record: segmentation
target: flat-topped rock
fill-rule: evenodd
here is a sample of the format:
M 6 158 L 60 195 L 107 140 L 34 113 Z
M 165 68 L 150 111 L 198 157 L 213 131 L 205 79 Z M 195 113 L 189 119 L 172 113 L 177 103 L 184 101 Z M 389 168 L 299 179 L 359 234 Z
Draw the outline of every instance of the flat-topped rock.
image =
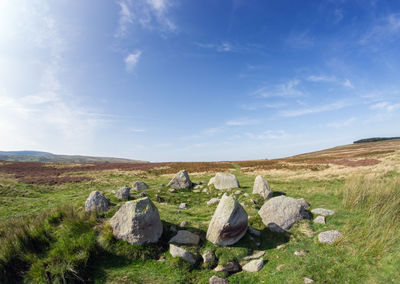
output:
M 177 173 L 175 177 L 169 182 L 167 186 L 168 186 L 175 189 L 182 189 L 191 188 L 193 184 L 192 183 L 187 172 L 185 170 L 181 170 L 181 171 Z
M 170 254 L 174 257 L 178 257 L 183 259 L 193 264 L 197 263 L 196 262 L 194 255 L 183 248 L 180 247 L 172 244 L 170 244 L 169 250 Z
M 197 245 L 199 244 L 200 238 L 198 235 L 193 233 L 189 231 L 183 230 L 179 230 L 175 236 L 170 239 L 169 243 L 185 245 Z
M 216 259 L 216 257 L 213 251 L 207 251 L 202 254 L 203 262 L 206 263 L 211 263 L 215 261 Z
M 248 260 L 257 259 L 263 256 L 264 256 L 265 252 L 266 251 L 257 251 L 259 252 L 255 252 L 251 255 L 244 257 L 243 260 Z
M 335 242 L 342 234 L 340 231 L 336 230 L 332 230 L 328 231 L 322 232 L 318 235 L 318 238 L 319 242 L 323 243 L 327 243 L 331 244 Z
M 220 190 L 227 189 L 238 188 L 240 187 L 239 182 L 235 175 L 234 174 L 226 173 L 217 173 L 214 178 L 210 179 L 209 185 L 212 184 L 213 184 L 215 188 Z
M 262 268 L 264 263 L 263 258 L 258 258 L 260 259 L 253 260 L 248 263 L 242 267 L 242 271 L 243 270 L 247 272 L 258 272 Z
M 326 224 L 326 221 L 324 216 L 317 216 L 313 221 L 314 223 L 319 224 Z
M 132 186 L 134 190 L 139 191 L 145 190 L 149 189 L 148 185 L 145 182 L 141 181 L 135 181 Z
M 105 212 L 109 210 L 108 204 L 108 200 L 106 198 L 101 192 L 97 191 L 92 191 L 85 202 L 85 209 L 86 211 L 90 211 Z
M 273 192 L 272 191 L 269 186 L 267 182 L 263 177 L 259 175 L 255 179 L 253 187 L 253 194 L 258 194 L 262 196 L 265 199 L 272 197 Z
M 327 216 L 335 214 L 336 212 L 332 210 L 321 208 L 317 208 L 310 211 L 315 215 L 318 215 Z

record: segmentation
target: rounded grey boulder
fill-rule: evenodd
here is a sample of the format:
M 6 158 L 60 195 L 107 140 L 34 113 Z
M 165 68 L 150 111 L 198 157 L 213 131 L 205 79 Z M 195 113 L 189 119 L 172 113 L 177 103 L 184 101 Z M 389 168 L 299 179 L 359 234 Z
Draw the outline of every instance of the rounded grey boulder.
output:
M 145 182 L 141 181 L 135 181 L 132 186 L 133 186 L 133 189 L 137 190 L 135 191 L 140 191 L 149 189 L 148 185 Z
M 168 186 L 175 189 L 180 189 L 191 188 L 193 184 L 192 183 L 187 172 L 185 170 L 181 170 L 181 171 L 177 173 L 175 177 L 169 182 L 167 186 Z
M 214 176 L 216 177 L 211 178 L 209 184 L 213 184 L 215 188 L 220 190 L 225 189 L 239 188 L 240 186 L 239 182 L 235 175 L 234 174 L 226 173 L 218 173 Z
M 248 216 L 246 212 L 235 198 L 224 194 L 221 199 L 215 211 L 208 228 L 206 237 L 208 241 L 222 246 L 226 246 L 231 245 L 239 241 L 245 234 L 247 230 L 248 224 Z
M 97 191 L 92 191 L 89 195 L 89 196 L 85 202 L 85 209 L 86 211 L 90 211 L 105 212 L 109 210 L 108 203 L 107 199 L 105 197 L 101 192 Z
M 120 209 L 116 213 L 109 221 L 113 231 L 113 235 L 117 238 L 128 242 L 132 244 L 141 245 L 148 243 L 154 243 L 158 241 L 162 234 L 163 229 L 158 210 L 151 200 L 147 197 L 139 199 L 133 201 L 129 201 L 122 205 Z
M 266 202 L 264 204 L 261 208 L 258 213 L 262 219 L 263 223 L 272 231 L 277 232 L 283 232 L 287 230 L 297 221 L 301 219 L 306 219 L 310 218 L 309 214 L 305 209 L 303 203 L 293 198 L 284 196 L 284 195 L 272 198 Z
M 272 191 L 269 186 L 267 182 L 263 177 L 259 175 L 255 179 L 253 189 L 253 194 L 258 194 L 262 196 L 265 199 L 272 197 Z

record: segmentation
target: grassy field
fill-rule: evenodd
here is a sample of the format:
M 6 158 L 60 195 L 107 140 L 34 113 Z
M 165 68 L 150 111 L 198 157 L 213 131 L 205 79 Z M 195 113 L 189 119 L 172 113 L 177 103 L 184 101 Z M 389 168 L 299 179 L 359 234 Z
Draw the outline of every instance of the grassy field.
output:
M 224 277 L 231 283 L 304 283 L 304 277 L 312 278 L 317 283 L 400 283 L 400 140 L 387 141 L 344 146 L 282 159 L 272 160 L 207 163 L 117 164 L 76 165 L 2 162 L 0 169 L 0 283 L 78 283 L 83 282 L 106 283 L 207 283 L 212 274 Z M 241 241 L 230 247 L 218 247 L 206 241 L 205 234 L 216 205 L 206 205 L 207 200 L 222 195 L 221 191 L 211 189 L 206 193 L 194 193 L 191 189 L 171 193 L 165 186 L 179 169 L 187 169 L 193 182 L 208 181 L 217 171 L 234 173 L 240 181 L 242 194 L 236 196 L 250 217 L 249 223 L 263 233 L 252 240 L 248 232 Z M 110 191 L 126 185 L 130 186 L 136 180 L 143 180 L 151 188 L 146 192 L 158 208 L 165 231 L 159 243 L 140 247 L 114 239 L 107 221 L 122 204 Z M 259 173 L 267 179 L 276 196 L 282 194 L 297 198 L 305 198 L 311 205 L 311 209 L 319 207 L 335 210 L 336 214 L 327 217 L 327 225 L 315 224 L 308 220 L 296 223 L 286 234 L 274 233 L 266 229 L 257 213 L 264 201 L 251 194 L 254 179 Z M 206 249 L 214 250 L 220 265 L 232 260 L 239 260 L 257 250 L 265 250 L 265 265 L 258 273 L 241 272 L 229 275 L 224 272 L 217 273 L 202 264 L 199 254 Z M 201 237 L 200 246 L 187 248 L 198 255 L 198 261 L 194 266 L 168 254 L 168 241 L 174 234 L 171 230 L 171 225 L 177 227 L 183 221 L 189 222 L 185 229 L 198 233 Z M 110 212 L 91 217 L 83 211 L 83 205 L 89 193 L 94 190 L 102 191 L 111 203 Z M 344 234 L 334 245 L 320 244 L 317 238 L 318 233 L 332 229 L 340 230 Z M 178 205 L 182 202 L 188 203 L 188 209 L 178 211 Z M 295 256 L 294 251 L 308 250 L 307 255 Z M 156 202 L 156 193 L 162 198 L 163 202 Z M 133 198 L 137 198 L 139 193 L 134 193 Z M 251 197 L 244 197 L 246 191 Z

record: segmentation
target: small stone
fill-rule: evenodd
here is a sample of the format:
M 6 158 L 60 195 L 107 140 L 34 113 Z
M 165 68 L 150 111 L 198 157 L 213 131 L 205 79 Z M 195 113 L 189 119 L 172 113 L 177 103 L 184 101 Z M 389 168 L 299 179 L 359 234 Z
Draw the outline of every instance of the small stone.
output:
M 157 194 L 156 195 L 156 199 L 158 202 L 162 202 L 162 198 Z
M 172 188 L 171 188 L 168 190 L 172 193 L 175 193 L 176 191 L 176 189 Z
M 249 272 L 258 272 L 262 268 L 264 263 L 263 258 L 258 258 L 260 259 L 253 260 L 248 263 L 242 267 L 243 270 Z
M 194 189 L 201 189 L 203 187 L 201 185 L 198 185 L 194 186 Z
M 326 216 L 335 214 L 336 212 L 332 210 L 321 208 L 317 208 L 310 211 L 315 215 L 321 215 Z
M 281 244 L 276 247 L 277 249 L 281 249 L 285 248 L 286 244 Z
M 224 266 L 219 265 L 213 270 L 217 272 L 225 271 L 230 273 L 234 273 L 240 271 L 241 267 L 240 266 L 237 262 L 232 261 L 230 262 L 229 262 Z
M 178 214 L 182 211 L 179 210 L 177 210 L 177 214 Z
M 250 202 L 255 205 L 256 204 L 258 203 L 254 200 L 252 198 L 251 200 L 250 198 Z
M 234 194 L 237 195 L 241 194 L 243 192 L 240 190 L 236 190 Z
M 160 262 L 162 262 L 166 260 L 165 256 L 159 256 L 161 257 L 157 260 Z
M 307 284 L 315 282 L 313 281 L 315 280 L 305 277 L 304 278 L 304 283 Z
M 139 197 L 145 197 L 148 195 L 144 192 L 141 192 L 139 195 Z
M 317 216 L 313 221 L 314 223 L 319 224 L 326 224 L 326 220 L 324 216 Z
M 262 196 L 265 199 L 272 197 L 273 192 L 272 191 L 269 186 L 266 180 L 261 176 L 257 176 L 255 179 L 253 189 L 253 194 L 258 194 Z
M 245 207 L 245 203 L 244 202 L 240 202 L 240 205 L 243 207 Z
M 249 226 L 248 229 L 249 233 L 256 236 L 260 236 L 261 234 L 262 233 L 258 230 L 253 228 L 254 227 Z
M 214 198 L 210 199 L 207 203 L 207 205 L 211 205 L 219 202 L 221 200 L 218 198 Z
M 257 259 L 263 256 L 264 256 L 265 252 L 266 251 L 257 251 L 259 252 L 254 252 L 252 255 L 244 257 L 243 260 L 248 260 Z
M 214 268 L 215 273 L 216 272 L 220 272 L 224 271 L 224 267 L 222 265 L 218 265 L 218 266 Z
M 323 243 L 327 243 L 331 244 L 335 242 L 342 234 L 342 233 L 336 230 L 332 230 L 328 231 L 322 232 L 318 235 L 318 238 L 319 242 Z
M 174 257 L 178 257 L 183 259 L 193 264 L 197 263 L 196 262 L 195 257 L 191 253 L 180 247 L 172 244 L 170 244 L 169 253 Z
M 202 191 L 203 193 L 207 193 L 208 192 L 208 188 L 204 188 Z
M 172 243 L 184 245 L 198 245 L 200 240 L 200 237 L 197 235 L 188 231 L 184 230 L 181 230 L 177 232 L 177 234 L 168 242 L 171 243 Z
M 149 188 L 147 184 L 142 181 L 135 181 L 132 186 L 133 186 L 133 188 L 137 191 L 147 190 Z
M 247 193 L 244 193 L 243 196 L 247 197 L 251 196 Z
M 211 263 L 215 261 L 216 260 L 216 256 L 215 256 L 214 252 L 210 251 L 206 251 L 206 252 L 202 254 L 202 256 L 204 263 Z
M 200 185 L 207 184 L 207 181 L 203 180 L 199 182 Z
M 197 190 L 193 190 L 193 193 L 200 193 L 202 191 L 198 189 Z
M 180 227 L 182 228 L 183 227 L 187 226 L 189 223 L 186 221 L 182 221 L 179 226 Z
M 215 276 L 212 276 L 209 280 L 209 284 L 228 284 L 228 280 L 218 277 L 214 275 Z
M 175 232 L 177 232 L 177 228 L 175 226 L 171 226 L 170 229 L 170 231 Z
M 178 208 L 181 209 L 187 209 L 188 206 L 187 203 L 181 203 Z
M 281 271 L 283 269 L 285 265 L 283 264 L 281 264 L 277 266 L 276 269 L 276 270 Z
M 299 256 L 304 255 L 310 252 L 307 250 L 298 250 L 300 251 L 296 251 L 295 250 L 294 255 Z

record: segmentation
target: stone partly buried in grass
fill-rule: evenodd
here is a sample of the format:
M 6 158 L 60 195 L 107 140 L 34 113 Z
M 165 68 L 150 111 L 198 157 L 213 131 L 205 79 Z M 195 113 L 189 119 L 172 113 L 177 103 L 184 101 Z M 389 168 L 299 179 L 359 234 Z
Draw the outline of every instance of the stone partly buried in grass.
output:
M 196 262 L 194 255 L 183 248 L 180 247 L 172 244 L 170 244 L 169 250 L 170 254 L 174 257 L 178 257 L 183 259 L 193 264 L 197 263 Z
M 208 241 L 218 245 L 225 246 L 231 245 L 239 241 L 245 234 L 247 230 L 248 224 L 248 216 L 246 212 L 237 200 L 231 196 L 224 194 L 221 199 L 216 209 L 209 225 L 206 237 Z
M 128 200 L 130 195 L 130 191 L 131 189 L 129 187 L 125 186 L 115 191 L 115 195 L 118 199 L 123 200 Z
M 90 211 L 105 212 L 109 210 L 107 198 L 100 192 L 98 191 L 92 191 L 87 199 L 85 203 L 85 209 L 86 211 Z
M 187 172 L 185 170 L 181 170 L 181 171 L 177 173 L 175 177 L 169 182 L 167 186 L 176 189 L 182 189 L 191 188 L 193 184 L 192 183 Z
M 221 190 L 226 189 L 239 188 L 240 186 L 239 182 L 235 175 L 234 174 L 226 173 L 218 173 L 214 176 L 216 177 L 211 178 L 209 184 L 207 185 L 214 185 L 215 188 Z
M 140 191 L 149 189 L 148 185 L 145 182 L 141 181 L 135 181 L 132 186 L 133 186 L 133 189 L 137 191 Z
M 291 228 L 292 225 L 297 221 L 303 219 L 309 219 L 310 217 L 308 213 L 304 207 L 303 200 L 297 200 L 293 198 L 284 196 L 279 196 L 271 199 L 266 202 L 261 208 L 258 213 L 262 219 L 263 223 L 272 231 L 277 232 L 283 232 Z
M 149 198 L 147 197 L 139 199 L 133 201 L 129 201 L 122 205 L 120 209 L 116 213 L 110 220 L 110 224 L 112 228 L 115 238 L 126 241 L 132 244 L 141 245 L 148 243 L 156 243 L 162 234 L 163 229 L 158 210 Z
M 265 199 L 272 197 L 272 191 L 269 186 L 266 180 L 261 176 L 257 176 L 255 179 L 253 189 L 253 194 L 258 194 L 262 196 Z

